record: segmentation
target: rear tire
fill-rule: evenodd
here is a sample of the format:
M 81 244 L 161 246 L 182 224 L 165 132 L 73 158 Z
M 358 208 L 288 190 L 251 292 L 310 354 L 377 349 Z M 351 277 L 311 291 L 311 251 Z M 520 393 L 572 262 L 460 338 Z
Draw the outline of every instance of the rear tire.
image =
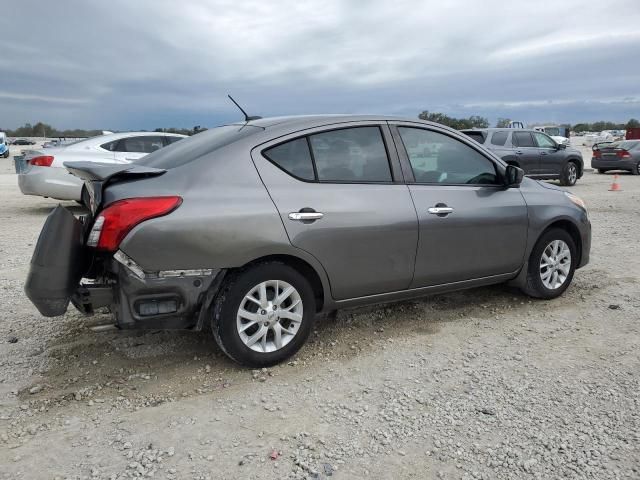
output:
M 295 269 L 281 262 L 271 261 L 240 270 L 230 275 L 223 285 L 213 308 L 212 329 L 216 342 L 225 354 L 239 364 L 256 368 L 272 366 L 281 362 L 292 356 L 302 347 L 312 330 L 316 311 L 314 292 L 308 280 Z M 292 292 L 289 296 L 280 300 L 285 294 L 285 290 Z M 263 295 L 269 301 L 268 305 L 261 300 Z
M 599 169 L 597 170 L 599 174 L 604 174 L 608 171 L 604 169 Z
M 10 152 L 8 149 L 3 155 L 4 158 L 9 158 L 10 154 Z
M 560 177 L 560 182 L 562 186 L 572 186 L 576 183 L 578 176 L 578 167 L 576 163 L 572 161 L 567 162 L 562 171 Z
M 631 173 L 634 175 L 640 175 L 640 161 L 638 162 L 637 162 L 635 166 L 632 170 Z
M 561 296 L 571 283 L 578 262 L 577 248 L 573 239 L 567 231 L 559 228 L 554 228 L 547 231 L 539 238 L 532 251 L 527 266 L 527 281 L 523 292 L 534 298 L 551 299 Z M 553 245 L 559 245 L 558 253 L 553 255 Z M 563 251 L 568 248 L 568 261 L 563 261 L 567 256 Z M 558 271 L 558 275 L 554 277 L 553 270 Z M 555 285 L 548 285 L 552 280 Z M 542 265 L 551 265 L 546 267 Z

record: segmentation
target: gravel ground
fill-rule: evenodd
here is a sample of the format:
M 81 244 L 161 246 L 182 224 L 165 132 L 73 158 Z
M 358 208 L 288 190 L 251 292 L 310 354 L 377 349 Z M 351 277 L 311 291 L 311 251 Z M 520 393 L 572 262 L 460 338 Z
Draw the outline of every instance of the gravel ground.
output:
M 336 319 L 319 322 L 307 346 L 288 364 L 258 372 L 237 367 L 218 351 L 209 332 L 121 332 L 99 328 L 109 320 L 104 315 L 86 318 L 74 311 L 54 320 L 41 317 L 23 294 L 22 287 L 35 240 L 54 201 L 20 195 L 9 159 L 0 161 L 0 478 L 21 479 L 139 478 L 198 479 L 271 478 L 349 479 L 420 478 L 470 479 L 545 478 L 640 478 L 640 287 L 640 257 L 636 255 L 640 228 L 640 177 L 621 174 L 622 192 L 607 191 L 613 176 L 588 173 L 572 190 L 588 202 L 594 232 L 591 264 L 576 273 L 573 286 L 559 300 L 533 301 L 505 285 L 340 313 Z

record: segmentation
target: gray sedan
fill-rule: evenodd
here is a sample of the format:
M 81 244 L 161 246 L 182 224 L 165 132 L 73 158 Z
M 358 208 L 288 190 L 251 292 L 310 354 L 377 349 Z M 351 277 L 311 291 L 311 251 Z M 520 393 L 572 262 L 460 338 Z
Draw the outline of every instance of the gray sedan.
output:
M 37 243 L 25 289 L 28 296 L 44 316 L 63 315 L 70 301 L 84 313 L 108 306 L 119 328 L 212 328 L 217 343 L 228 356 L 246 366 L 268 366 L 285 360 L 303 345 L 320 314 L 347 307 L 400 300 L 508 281 L 533 297 L 549 299 L 561 295 L 572 281 L 575 270 L 589 261 L 591 229 L 584 203 L 576 196 L 557 187 L 523 177 L 523 170 L 506 163 L 465 135 L 438 124 L 399 118 L 368 116 L 305 116 L 259 119 L 212 129 L 153 153 L 130 165 L 66 162 L 67 169 L 85 181 L 83 200 L 91 212 L 78 220 L 62 206 L 51 212 Z
M 599 173 L 604 173 L 611 170 L 619 170 L 628 171 L 635 175 L 640 175 L 640 140 L 627 140 L 623 141 L 603 143 L 594 145 L 593 150 L 593 157 L 591 162 L 591 166 L 597 169 Z

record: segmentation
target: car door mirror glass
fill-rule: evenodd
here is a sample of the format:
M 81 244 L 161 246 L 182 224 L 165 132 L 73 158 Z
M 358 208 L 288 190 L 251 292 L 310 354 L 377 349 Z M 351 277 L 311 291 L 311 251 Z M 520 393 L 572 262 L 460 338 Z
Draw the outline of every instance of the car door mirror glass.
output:
M 524 177 L 524 171 L 521 169 L 513 165 L 507 165 L 505 173 L 505 182 L 506 186 L 511 187 L 516 187 L 520 185 Z

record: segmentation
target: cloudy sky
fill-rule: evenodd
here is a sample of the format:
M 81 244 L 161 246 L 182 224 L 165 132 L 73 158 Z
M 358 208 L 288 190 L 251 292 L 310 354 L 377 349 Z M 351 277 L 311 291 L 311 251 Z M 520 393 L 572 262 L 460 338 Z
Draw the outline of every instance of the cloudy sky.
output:
M 604 119 L 623 121 L 640 115 L 640 0 L 497 1 L 306 0 L 100 0 L 2 0 L 0 40 L 0 127 L 13 128 L 26 122 L 44 121 L 60 128 L 149 129 L 161 126 L 212 126 L 240 118 L 225 96 L 231 92 L 250 113 L 264 116 L 311 113 L 385 113 L 415 117 L 421 110 L 440 111 L 454 116 L 485 115 L 493 122 L 500 116 L 526 121 L 572 122 Z

